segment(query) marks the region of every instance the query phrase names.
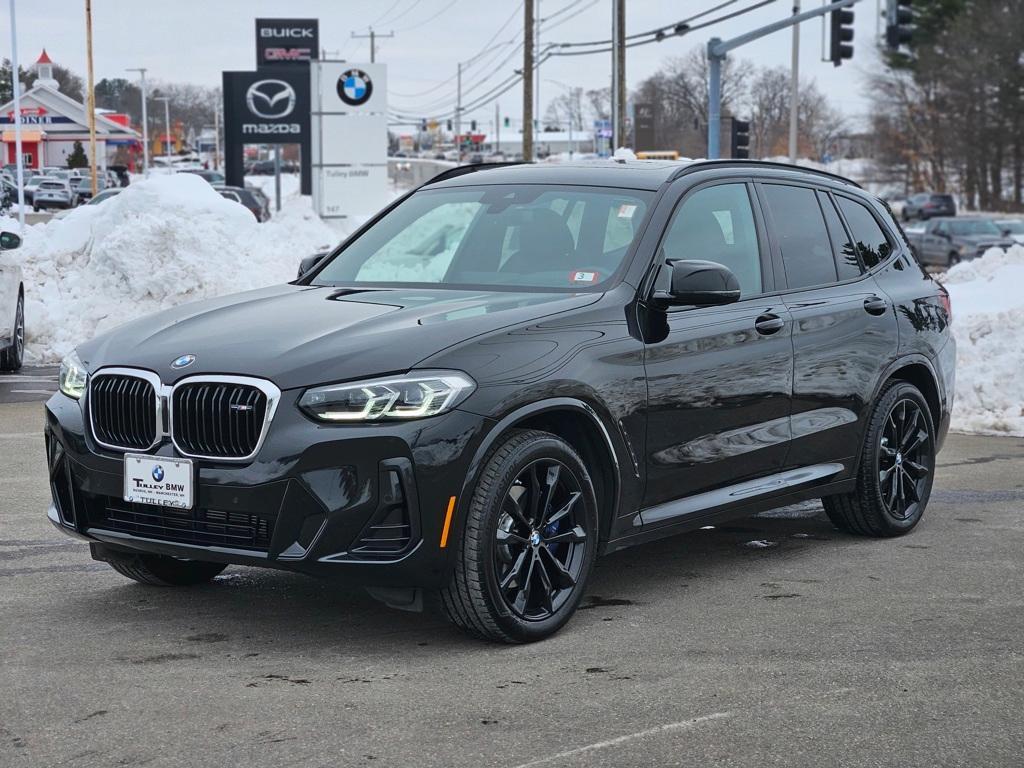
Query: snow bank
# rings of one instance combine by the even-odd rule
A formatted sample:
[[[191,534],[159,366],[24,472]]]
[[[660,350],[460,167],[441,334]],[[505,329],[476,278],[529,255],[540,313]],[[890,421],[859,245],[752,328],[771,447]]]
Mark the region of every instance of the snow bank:
[[[82,341],[133,318],[194,300],[294,279],[299,259],[337,243],[341,236],[313,214],[308,199],[294,196],[268,224],[258,224],[251,213],[236,203],[223,198],[201,178],[192,174],[158,175],[131,185],[117,196],[99,205],[78,207],[65,218],[27,227],[22,248],[8,253],[22,265],[26,285],[27,357],[30,362],[54,362]],[[15,223],[3,222],[8,230]]]
[[[956,265],[939,278],[950,292],[953,314],[952,328],[958,345],[957,379],[952,429],[961,431],[1024,436],[1024,337],[1021,330],[1024,326],[1024,247],[1016,246],[1004,253],[1001,249],[990,249],[983,257]]]

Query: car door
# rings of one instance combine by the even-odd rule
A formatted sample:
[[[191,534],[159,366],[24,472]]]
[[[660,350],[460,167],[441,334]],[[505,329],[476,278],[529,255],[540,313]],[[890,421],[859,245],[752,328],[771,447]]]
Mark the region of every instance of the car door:
[[[796,468],[848,462],[859,453],[864,419],[881,372],[898,350],[898,330],[893,306],[866,270],[865,248],[854,247],[862,241],[849,235],[831,192],[797,184],[767,182],[757,185],[770,223],[777,272],[785,282],[784,301],[792,316],[794,364],[791,424],[792,440],[785,467]],[[885,253],[871,257],[875,263],[888,256],[892,245],[887,243]]]
[[[782,298],[771,293],[774,284],[764,226],[748,179],[712,183],[689,191],[677,204],[657,251],[659,260],[692,259],[720,262],[734,271],[742,288],[739,302],[717,307],[675,307],[666,312],[667,330],[663,338],[646,345],[645,362],[649,396],[646,447],[646,481],[642,517],[644,524],[671,522],[681,514],[674,500],[770,474],[781,469],[788,442],[792,368],[791,322]]]
[[[947,222],[939,220],[931,220],[927,222],[924,238],[923,259],[926,264],[938,264],[945,263],[945,258],[948,248],[948,227]]]

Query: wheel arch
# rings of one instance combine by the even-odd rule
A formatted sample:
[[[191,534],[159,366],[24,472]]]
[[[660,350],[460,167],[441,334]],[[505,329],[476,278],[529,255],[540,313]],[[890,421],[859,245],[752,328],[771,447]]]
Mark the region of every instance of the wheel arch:
[[[912,384],[922,393],[928,405],[934,428],[938,430],[943,415],[942,396],[939,388],[938,379],[933,368],[926,358],[914,358],[898,361],[882,380],[875,394],[876,399],[882,387],[890,380],[901,380]]]
[[[535,402],[516,409],[499,420],[478,447],[470,464],[462,490],[459,507],[466,507],[484,462],[498,441],[512,429],[537,429],[557,435],[572,446],[591,470],[590,474],[599,508],[600,542],[607,541],[612,522],[617,518],[622,490],[622,464],[610,431],[595,408],[583,400],[569,397],[558,397]]]

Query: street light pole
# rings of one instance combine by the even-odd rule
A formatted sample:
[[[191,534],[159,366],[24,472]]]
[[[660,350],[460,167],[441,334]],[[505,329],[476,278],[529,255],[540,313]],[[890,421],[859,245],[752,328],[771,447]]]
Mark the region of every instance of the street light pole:
[[[790,163],[795,164],[797,160],[798,148],[798,118],[799,74],[800,25],[796,22],[792,29],[792,48],[791,71],[790,106],[789,142],[788,146]],[[794,0],[793,11],[794,17],[800,13],[800,0]]]
[[[146,68],[130,68],[125,71],[134,71],[140,73],[141,89],[142,113],[143,149],[144,154],[143,165],[143,173],[148,176],[149,168],[148,120],[147,113],[147,92],[145,75],[147,70]]]
[[[20,234],[24,235],[25,224],[24,207],[24,175],[21,128],[20,90],[15,11],[15,0],[10,0],[12,85],[14,104],[14,124],[16,159],[16,176],[19,211],[18,217]]]

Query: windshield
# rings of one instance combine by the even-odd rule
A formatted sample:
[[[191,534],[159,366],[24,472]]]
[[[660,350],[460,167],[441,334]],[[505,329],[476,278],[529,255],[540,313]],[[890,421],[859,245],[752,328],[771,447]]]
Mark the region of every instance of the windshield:
[[[955,235],[993,235],[998,236],[1002,234],[997,226],[990,220],[962,220],[949,223],[950,231]]]
[[[339,253],[311,282],[317,285],[362,283],[385,284],[433,284],[445,286],[560,289],[569,292],[599,288],[617,273],[646,213],[653,192],[633,190],[542,185],[485,185],[459,188],[428,190],[415,193]]]

